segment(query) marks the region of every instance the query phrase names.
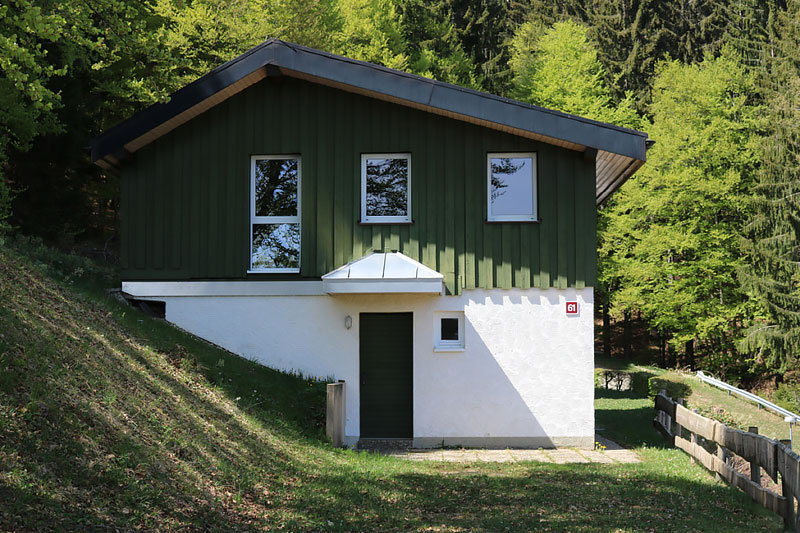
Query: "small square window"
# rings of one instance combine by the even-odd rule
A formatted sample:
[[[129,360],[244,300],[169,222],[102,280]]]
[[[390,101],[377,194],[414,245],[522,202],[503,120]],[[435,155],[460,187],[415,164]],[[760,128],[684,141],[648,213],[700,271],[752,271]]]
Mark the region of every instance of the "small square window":
[[[361,168],[361,222],[366,223],[404,223],[411,222],[411,154],[370,154],[362,155]]]
[[[465,347],[464,336],[464,312],[443,312],[435,314],[435,342],[434,347],[435,351],[463,351]]]
[[[537,180],[536,153],[496,153],[488,155],[487,183],[488,215],[488,221],[530,222],[538,220],[537,211]]]
[[[459,320],[456,318],[441,318],[441,337],[442,341],[454,341],[456,342],[460,340],[459,331]]]

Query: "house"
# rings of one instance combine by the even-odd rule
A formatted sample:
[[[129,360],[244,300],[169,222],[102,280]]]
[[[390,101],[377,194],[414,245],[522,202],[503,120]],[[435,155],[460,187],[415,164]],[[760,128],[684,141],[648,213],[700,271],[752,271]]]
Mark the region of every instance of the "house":
[[[360,438],[404,438],[421,447],[448,445],[499,447],[593,446],[593,288],[596,284],[596,208],[645,162],[647,135],[638,132],[490,95],[277,40],[270,39],[91,141],[93,162],[121,173],[121,252],[123,291],[135,299],[165,302],[166,320],[243,356],[272,367],[346,381],[346,439],[352,445]]]

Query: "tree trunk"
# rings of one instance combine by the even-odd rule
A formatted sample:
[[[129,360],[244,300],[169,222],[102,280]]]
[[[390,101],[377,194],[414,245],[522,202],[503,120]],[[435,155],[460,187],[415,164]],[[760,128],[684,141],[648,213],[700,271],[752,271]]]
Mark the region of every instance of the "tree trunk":
[[[666,355],[666,340],[663,336],[659,336],[659,344],[660,364],[661,368],[666,368],[667,364]]]
[[[631,346],[631,336],[630,315],[630,311],[625,311],[624,315],[623,324],[623,355],[626,360],[632,359]]]
[[[685,350],[687,362],[691,371],[695,371],[695,361],[694,344],[694,340],[692,339],[686,342]]]
[[[603,347],[603,354],[608,359],[611,355],[611,327],[610,320],[608,296],[606,294],[602,307],[602,317],[603,323],[602,327]]]
[[[667,341],[666,345],[667,359],[667,364],[669,368],[677,368],[677,355],[676,351],[672,349],[668,341]]]

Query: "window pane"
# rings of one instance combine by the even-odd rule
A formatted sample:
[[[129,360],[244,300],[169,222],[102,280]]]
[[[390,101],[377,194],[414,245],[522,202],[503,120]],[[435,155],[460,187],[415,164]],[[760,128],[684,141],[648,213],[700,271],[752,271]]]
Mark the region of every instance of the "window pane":
[[[297,204],[298,161],[294,159],[270,159],[266,160],[255,160],[255,216],[294,216],[298,215]]]
[[[408,216],[407,200],[408,182],[408,159],[366,159],[366,212],[367,216]]]
[[[533,216],[533,167],[531,158],[491,158],[491,215],[520,215]]]
[[[456,318],[441,318],[441,341],[459,341],[459,320]]]
[[[252,269],[281,268],[299,268],[300,242],[300,224],[254,224],[252,239]]]

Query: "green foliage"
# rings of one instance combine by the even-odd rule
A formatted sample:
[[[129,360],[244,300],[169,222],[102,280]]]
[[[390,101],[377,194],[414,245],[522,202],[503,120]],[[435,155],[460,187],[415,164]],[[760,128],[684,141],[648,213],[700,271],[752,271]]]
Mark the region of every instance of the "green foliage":
[[[589,40],[587,28],[570,21],[556,23],[551,28],[543,29],[532,22],[526,22],[519,27],[511,41],[511,58],[509,62],[514,82],[513,95],[521,100],[545,107],[598,120],[635,128],[641,127],[641,120],[632,107],[632,98],[630,94],[617,105],[612,101],[611,92],[605,82],[605,72],[599,60],[596,46]]]
[[[686,399],[690,397],[692,393],[691,387],[687,384],[683,382],[670,380],[661,376],[653,376],[648,379],[647,395],[653,401],[660,391],[665,390],[667,396],[673,399],[677,399],[681,398]]]
[[[644,371],[639,371],[637,372],[631,373],[631,390],[634,395],[644,398],[649,396],[650,388],[650,379],[655,376],[653,373]]]
[[[800,29],[796,23],[800,14],[800,2],[790,1],[788,10],[778,18],[774,39],[764,51],[759,84],[764,100],[765,131],[759,143],[759,155],[763,162],[758,177],[757,194],[752,203],[754,213],[746,229],[742,247],[752,258],[740,273],[742,281],[750,296],[761,303],[766,311],[748,332],[742,344],[743,348],[751,350],[769,367],[781,373],[798,366],[800,351],[800,233],[800,113]]]
[[[652,124],[648,132],[657,142],[649,151],[647,164],[619,190],[601,213],[600,254],[602,284],[612,292],[612,312],[620,317],[624,312],[639,311],[658,333],[670,339],[676,349],[688,342],[698,342],[700,354],[729,352],[741,325],[752,318],[757,310],[740,288],[735,274],[743,262],[738,233],[748,215],[748,203],[759,158],[757,150],[758,115],[763,111],[754,103],[755,83],[730,50],[717,57],[709,55],[698,65],[685,65],[673,60],[662,64],[653,86]]]
[[[772,401],[779,406],[792,412],[800,412],[800,386],[796,383],[780,383],[773,394]]]
[[[674,0],[662,1],[640,0],[596,0],[590,3],[580,0],[529,0],[516,7],[515,12],[540,25],[548,26],[558,21],[573,20],[589,28],[591,37],[601,51],[600,59],[606,72],[605,82],[610,86],[614,100],[622,101],[633,94],[636,108],[643,112],[651,101],[651,85],[659,62],[668,57],[686,63],[700,62],[706,52],[717,52],[725,41],[730,21],[737,12],[736,5],[746,0]]]
[[[456,29],[451,19],[451,14],[442,3],[432,3],[425,0],[411,0],[396,3],[396,7],[400,16],[400,22],[409,57],[409,69],[414,73],[442,81],[472,88],[479,89],[481,85],[481,79],[476,73],[472,62],[458,38]]]
[[[333,51],[351,58],[379,64],[399,70],[405,70],[410,66],[397,8],[391,0],[338,0],[337,4],[341,22],[333,38]]]

